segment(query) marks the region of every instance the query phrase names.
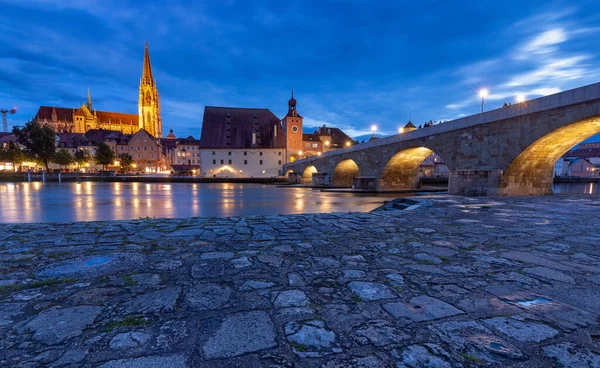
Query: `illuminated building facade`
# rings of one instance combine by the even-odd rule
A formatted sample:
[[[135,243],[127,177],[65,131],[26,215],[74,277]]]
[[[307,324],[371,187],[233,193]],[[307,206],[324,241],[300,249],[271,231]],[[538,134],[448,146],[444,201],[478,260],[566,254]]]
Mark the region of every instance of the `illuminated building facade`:
[[[206,177],[269,177],[278,176],[286,154],[285,138],[280,121],[272,112],[267,109],[217,107],[207,106],[204,111],[203,122],[200,143],[200,162],[202,175]]]
[[[155,81],[153,77],[147,43],[145,49],[142,76],[140,80],[138,108],[138,114],[129,114],[114,112],[97,111],[93,108],[90,90],[88,90],[87,102],[77,109],[51,106],[41,106],[34,118],[39,124],[51,126],[58,133],[65,132],[84,133],[93,129],[100,129],[118,131],[124,134],[133,134],[142,129],[146,130],[152,136],[158,138],[162,137],[162,122],[159,97]]]

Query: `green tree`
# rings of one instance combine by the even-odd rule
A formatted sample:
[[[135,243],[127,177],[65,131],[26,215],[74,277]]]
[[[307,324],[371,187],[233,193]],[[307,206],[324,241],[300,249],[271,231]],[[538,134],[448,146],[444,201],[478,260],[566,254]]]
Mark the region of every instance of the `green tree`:
[[[13,133],[17,138],[18,143],[25,147],[25,154],[42,162],[46,170],[48,170],[48,164],[56,154],[55,141],[56,134],[52,128],[48,126],[42,126],[36,122],[30,121],[23,127],[17,126],[13,128]]]
[[[127,172],[130,168],[133,163],[133,158],[130,154],[126,153],[121,153],[123,154],[120,154],[118,158],[119,158],[120,164],[123,172]]]
[[[74,162],[73,156],[66,150],[62,147],[55,155],[53,159],[53,162],[59,165],[61,170],[63,166],[67,166]]]
[[[88,163],[91,159],[91,158],[88,151],[86,150],[79,149],[75,152],[74,157],[74,162],[79,166],[80,170],[82,166]]]
[[[103,170],[106,171],[106,167],[114,161],[115,157],[114,153],[107,144],[101,142],[97,147],[96,152],[94,156],[95,162],[103,166]]]

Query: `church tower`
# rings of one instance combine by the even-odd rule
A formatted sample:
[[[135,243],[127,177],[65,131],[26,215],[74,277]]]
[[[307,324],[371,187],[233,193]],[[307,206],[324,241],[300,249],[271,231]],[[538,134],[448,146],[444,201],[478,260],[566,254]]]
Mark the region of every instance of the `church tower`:
[[[282,119],[282,123],[285,135],[287,152],[287,162],[292,162],[298,159],[301,159],[302,145],[302,129],[303,117],[298,114],[296,107],[297,102],[294,96],[293,88],[291,98],[288,102],[288,114]]]
[[[153,77],[148,48],[148,44],[146,42],[142,75],[140,82],[139,107],[139,128],[144,129],[154,137],[162,138],[162,121],[160,109],[159,97],[154,78]]]

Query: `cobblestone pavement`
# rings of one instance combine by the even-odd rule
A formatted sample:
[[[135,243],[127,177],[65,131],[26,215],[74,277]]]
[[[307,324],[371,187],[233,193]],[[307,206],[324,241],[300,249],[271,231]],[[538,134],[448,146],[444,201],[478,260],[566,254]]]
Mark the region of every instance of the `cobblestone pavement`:
[[[463,198],[439,196],[422,200],[420,206],[379,212],[225,218],[160,219],[114,222],[0,225],[0,366],[31,367],[43,366],[168,367],[455,367],[495,366],[512,367],[600,367],[600,197],[488,198]]]

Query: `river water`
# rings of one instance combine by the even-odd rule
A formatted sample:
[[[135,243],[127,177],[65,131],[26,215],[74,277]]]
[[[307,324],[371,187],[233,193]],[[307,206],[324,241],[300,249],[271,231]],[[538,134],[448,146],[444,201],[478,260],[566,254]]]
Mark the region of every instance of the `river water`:
[[[104,220],[128,220],[149,217],[189,217],[290,214],[299,213],[317,213],[347,211],[370,211],[382,205],[384,201],[399,197],[399,194],[360,194],[324,192],[307,188],[278,187],[271,185],[250,184],[206,183],[199,184],[187,183],[105,183],[93,182],[71,183],[0,183],[0,223],[93,221]],[[598,183],[578,184],[555,184],[554,190],[556,194],[598,194]]]
[[[271,185],[221,183],[217,184],[169,183],[105,183],[93,182],[71,183],[33,183],[0,183],[0,222],[8,223],[31,222],[57,222],[115,220],[128,220],[146,217],[173,217],[264,215],[350,211],[369,211],[381,205],[385,201],[399,196],[396,194],[360,194],[323,192],[306,188],[282,188]]]

